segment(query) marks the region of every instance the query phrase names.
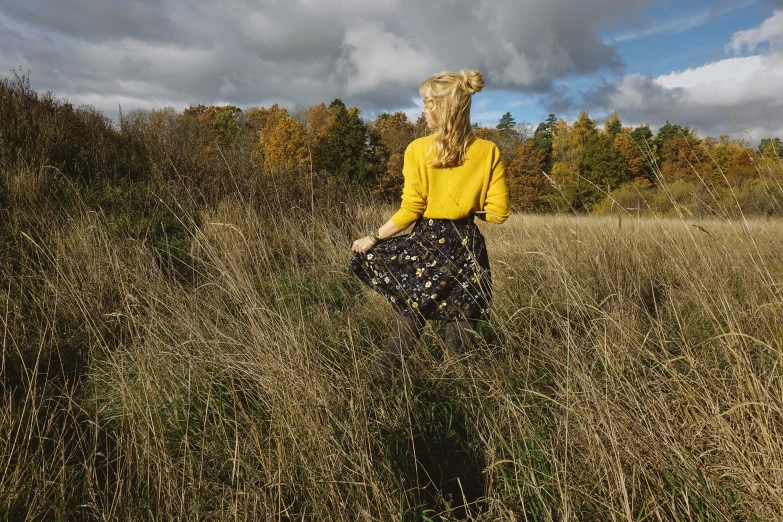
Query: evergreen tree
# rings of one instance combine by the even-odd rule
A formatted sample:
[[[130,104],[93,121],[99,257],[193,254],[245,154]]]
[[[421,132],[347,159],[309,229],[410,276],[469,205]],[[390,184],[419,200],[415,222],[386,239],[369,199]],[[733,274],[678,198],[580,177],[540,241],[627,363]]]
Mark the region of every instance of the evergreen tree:
[[[646,150],[648,146],[650,147],[652,146],[653,134],[648,124],[644,124],[636,128],[630,133],[630,137],[642,150]]]
[[[496,126],[499,131],[506,133],[513,132],[515,128],[516,123],[510,112],[506,112],[501,118]]]
[[[595,133],[588,138],[585,147],[585,152],[581,167],[582,175],[590,182],[584,189],[582,204],[589,207],[599,202],[610,192],[616,188],[622,183],[629,180],[626,175],[625,158],[622,153],[613,146],[611,137],[607,134]]]
[[[354,108],[348,109],[340,99],[336,99],[329,105],[332,121],[322,154],[322,166],[326,172],[342,180],[357,183],[364,181],[367,170],[367,130],[359,115],[358,109]]]
[[[477,136],[490,140],[496,143],[503,154],[509,153],[513,149],[524,139],[519,127],[515,121],[510,112],[506,112],[501,118],[495,129],[487,129],[483,132],[477,134]]]
[[[686,137],[690,135],[690,129],[688,126],[682,127],[678,125],[672,124],[667,120],[665,124],[660,128],[654,139],[654,144],[660,149],[667,141],[678,138]]]
[[[780,138],[777,137],[773,138],[765,138],[761,140],[758,149],[760,154],[765,157],[773,157],[783,158],[783,145]]]
[[[554,114],[549,114],[549,115],[546,121],[539,124],[533,136],[534,149],[543,153],[545,160],[545,168],[547,171],[551,170],[553,161],[552,156],[552,141],[557,120]]]
[[[620,120],[616,111],[613,111],[610,115],[608,119],[604,123],[604,128],[607,133],[614,139],[622,130],[622,124]]]

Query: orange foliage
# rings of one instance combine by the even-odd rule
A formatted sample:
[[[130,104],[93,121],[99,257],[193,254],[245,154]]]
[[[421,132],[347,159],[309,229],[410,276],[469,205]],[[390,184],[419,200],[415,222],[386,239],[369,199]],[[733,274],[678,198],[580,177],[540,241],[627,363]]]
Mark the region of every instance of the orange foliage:
[[[712,163],[705,149],[694,145],[692,137],[676,137],[665,141],[660,152],[661,162],[659,166],[662,176],[667,183],[680,179],[693,184],[712,184]]]
[[[400,194],[403,183],[402,171],[404,159],[404,153],[409,143],[413,141],[415,133],[415,127],[403,112],[397,112],[393,114],[382,114],[374,121],[371,127],[371,136],[375,146],[374,157],[373,161],[376,165],[376,175],[378,183],[378,192],[386,194]]]
[[[256,147],[256,153],[263,156],[264,172],[278,174],[295,174],[303,171],[308,167],[310,156],[307,134],[303,125],[291,118],[286,110],[275,105],[262,116],[265,123],[261,133],[261,137]]]
[[[199,104],[199,105],[190,107],[184,110],[184,115],[195,117],[197,121],[210,125],[212,125],[217,117],[222,112],[222,108],[217,106],[206,106]]]
[[[625,160],[626,178],[640,181],[645,180],[649,180],[649,173],[647,161],[637,145],[626,132],[620,132],[616,137],[613,144],[615,148],[619,150],[623,156]]]
[[[546,156],[543,152],[534,148],[534,143],[531,139],[513,148],[505,160],[507,186],[509,191],[510,206],[515,209],[538,210],[543,207],[542,197],[548,192],[548,183],[543,173],[547,163]]]
[[[722,185],[739,186],[750,180],[759,176],[754,159],[755,155],[753,149],[748,149],[743,142],[731,142],[726,138],[717,143],[711,138],[704,139],[705,145],[711,157],[712,163],[712,178]]]

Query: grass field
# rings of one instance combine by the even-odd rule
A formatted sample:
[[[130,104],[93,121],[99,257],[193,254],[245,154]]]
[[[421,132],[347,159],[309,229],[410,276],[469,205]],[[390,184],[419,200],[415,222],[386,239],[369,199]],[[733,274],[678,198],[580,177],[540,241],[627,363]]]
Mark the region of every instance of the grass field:
[[[431,324],[397,382],[378,388],[366,377],[388,334],[392,310],[380,297],[366,290],[346,269],[352,238],[381,224],[393,209],[352,206],[320,213],[317,205],[273,210],[233,199],[195,213],[173,209],[181,239],[151,250],[145,237],[129,237],[121,223],[74,200],[66,209],[9,217],[3,283],[0,287],[4,388],[0,419],[0,514],[15,520],[537,520],[775,520],[783,510],[783,298],[783,225],[777,220],[720,221],[643,218],[514,215],[502,226],[480,224],[488,243],[494,283],[493,319],[480,325],[481,346],[461,360],[443,352],[442,324]],[[36,192],[36,179],[22,176],[9,185],[9,198],[24,198]]]

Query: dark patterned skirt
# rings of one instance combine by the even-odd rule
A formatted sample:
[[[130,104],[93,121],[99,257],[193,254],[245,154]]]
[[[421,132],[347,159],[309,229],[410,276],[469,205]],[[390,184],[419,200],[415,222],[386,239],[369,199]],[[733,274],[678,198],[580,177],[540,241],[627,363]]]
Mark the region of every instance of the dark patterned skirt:
[[[384,296],[400,314],[415,319],[434,319],[447,320],[488,319],[491,299],[491,275],[484,237],[471,216],[460,220],[420,218],[409,235],[394,237],[380,242],[364,254],[354,253],[348,267],[367,285]]]

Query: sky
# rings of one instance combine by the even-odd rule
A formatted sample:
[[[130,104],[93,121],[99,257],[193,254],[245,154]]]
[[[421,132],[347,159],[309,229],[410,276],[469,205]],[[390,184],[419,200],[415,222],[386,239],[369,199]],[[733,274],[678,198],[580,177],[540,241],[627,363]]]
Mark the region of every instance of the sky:
[[[0,77],[29,71],[33,88],[50,91],[76,105],[92,105],[111,117],[135,109],[185,108],[197,104],[232,104],[242,107],[311,105],[339,98],[360,108],[365,119],[401,109],[414,119],[420,114],[419,83],[440,70],[479,69],[487,85],[473,100],[472,121],[493,126],[505,112],[535,126],[551,113],[572,122],[583,109],[600,124],[615,109],[625,125],[650,124],[654,131],[667,120],[697,129],[701,136],[727,135],[754,141],[783,133],[783,0],[335,0],[0,0]]]

